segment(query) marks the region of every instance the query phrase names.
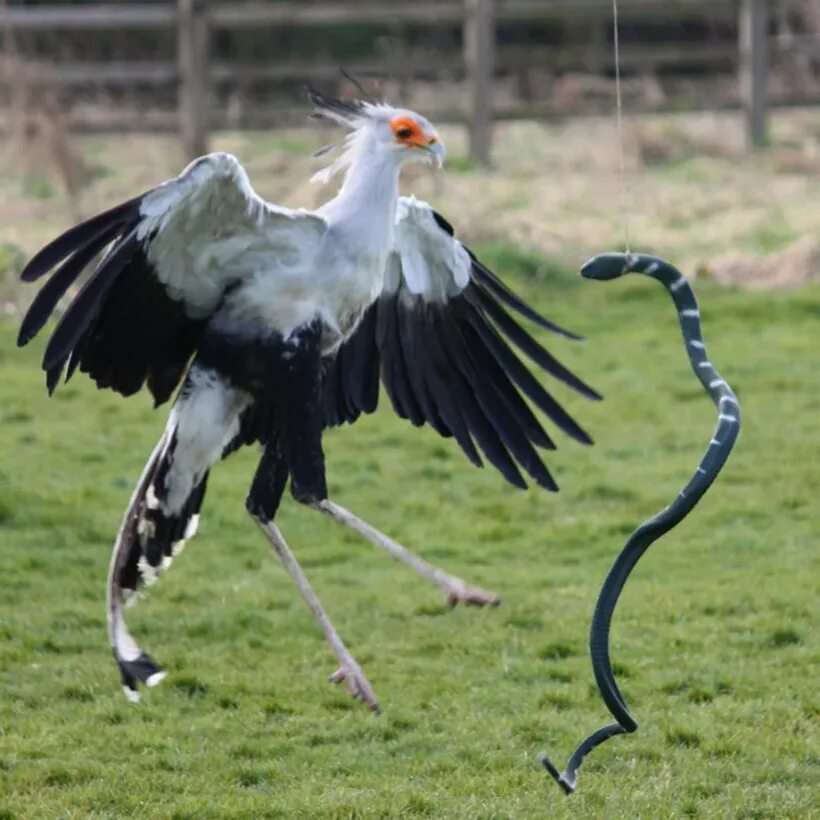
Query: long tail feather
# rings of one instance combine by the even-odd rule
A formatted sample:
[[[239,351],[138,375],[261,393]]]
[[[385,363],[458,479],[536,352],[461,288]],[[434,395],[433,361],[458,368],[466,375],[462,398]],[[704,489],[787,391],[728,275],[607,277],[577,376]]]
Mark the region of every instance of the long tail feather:
[[[133,702],[139,702],[138,681],[148,685],[157,685],[164,675],[163,670],[145,653],[141,650],[127,628],[123,613],[124,589],[121,585],[121,580],[138,546],[138,526],[139,508],[143,505],[161,459],[167,447],[167,432],[159,441],[148,461],[127,508],[115,543],[109,570],[107,586],[107,618],[109,637],[114,655],[120,670],[126,697]]]
[[[133,702],[139,701],[138,683],[142,683],[149,687],[156,686],[165,675],[163,669],[139,647],[125,624],[123,607],[135,593],[140,583],[152,584],[160,572],[169,567],[173,558],[196,531],[207,480],[207,473],[192,490],[180,510],[171,514],[162,512],[157,494],[174,453],[176,439],[173,416],[168,427],[149,458],[126,511],[114,546],[107,583],[107,615],[109,636],[114,656],[119,667],[126,696]]]

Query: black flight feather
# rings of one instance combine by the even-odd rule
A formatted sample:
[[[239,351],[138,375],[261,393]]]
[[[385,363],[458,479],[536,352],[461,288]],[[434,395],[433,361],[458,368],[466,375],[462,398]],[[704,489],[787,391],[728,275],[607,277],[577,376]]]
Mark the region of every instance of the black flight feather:
[[[80,291],[62,317],[48,343],[43,360],[43,369],[50,371],[57,367],[61,368],[76,344],[90,323],[96,316],[106,295],[118,276],[129,262],[138,245],[136,230],[129,232],[105,258]]]
[[[514,319],[494,300],[490,294],[480,288],[475,288],[470,295],[476,294],[477,302],[496,324],[504,335],[536,363],[546,371],[588,398],[598,400],[602,397],[562,365],[539,343],[516,323]]]
[[[378,353],[375,336],[376,326],[376,306],[372,305],[366,312],[351,338],[347,340],[340,351],[341,363],[350,373],[346,386],[345,401],[348,411],[348,421],[354,421],[361,412],[369,413],[374,411],[378,400]]]
[[[515,416],[511,411],[504,395],[487,375],[475,354],[473,342],[469,335],[469,324],[454,323],[450,331],[451,349],[455,351],[458,344],[457,360],[463,373],[472,386],[474,394],[479,405],[509,452],[539,484],[553,490],[558,489]]]
[[[453,435],[469,460],[478,467],[483,467],[483,463],[470,435],[461,407],[465,401],[472,400],[469,388],[458,370],[454,371],[441,342],[442,333],[440,326],[442,319],[440,308],[434,308],[431,312],[431,326],[427,341],[424,373],[430,392],[435,398],[442,416]]]
[[[477,313],[470,317],[474,328],[509,376],[524,394],[530,398],[538,408],[562,430],[581,443],[592,444],[592,439],[546,390],[494,329]]]
[[[378,404],[379,384],[379,354],[376,339],[378,304],[374,303],[368,309],[354,332],[340,347],[336,353],[323,359],[322,366],[322,401],[325,427],[333,427],[345,423],[354,423],[361,414],[374,412]]]
[[[527,489],[526,484],[493,425],[488,418],[476,397],[471,384],[469,397],[461,405],[469,431],[487,457],[510,483],[522,489]],[[462,344],[450,320],[439,324],[442,331],[442,347],[446,352],[453,372],[463,373],[460,360],[463,355]]]
[[[337,427],[346,421],[343,409],[339,405],[338,397],[339,389],[339,381],[342,369],[340,358],[341,350],[333,357],[325,361],[322,376],[324,418],[326,427]]]
[[[473,260],[472,273],[477,282],[510,307],[526,318],[534,322],[545,329],[569,339],[576,341],[583,341],[584,337],[573,333],[559,326],[540,314],[503,283],[494,273],[487,268],[468,250]]]
[[[122,231],[123,227],[122,223],[116,223],[90,238],[67,259],[62,264],[36,295],[24,318],[18,335],[17,344],[22,347],[30,341],[43,327],[60,299],[100,251]]]
[[[423,329],[425,305],[421,298],[415,298],[411,307],[407,304],[401,305],[397,312],[399,331],[398,337],[401,345],[401,353],[411,390],[427,422],[443,437],[450,437],[452,433],[441,417],[435,401],[429,392],[423,377],[422,351],[424,344],[424,333]]]
[[[496,390],[504,399],[519,424],[534,444],[549,450],[555,450],[556,446],[521,396],[501,363],[481,335],[471,326],[472,322],[487,324],[472,306],[465,304],[465,324],[462,328],[462,332],[469,341],[469,348],[480,370],[488,380],[494,384]]]
[[[80,368],[92,377],[99,387],[111,388],[124,395],[130,395],[140,390],[146,381],[157,405],[168,400],[178,385],[201,338],[206,322],[189,318],[182,302],[172,299],[163,285],[157,278],[144,250],[140,245],[135,251],[105,298],[104,307],[85,332],[78,346],[83,348]]]
[[[499,298],[522,315],[546,329],[570,339],[580,341],[584,338],[567,330],[547,319],[525,302],[507,286],[491,271],[482,264],[471,250],[462,245],[472,260],[472,267],[473,277],[477,279],[494,293]],[[432,215],[437,225],[451,237],[454,237],[454,230],[452,225],[436,211],[432,211]]]
[[[399,336],[399,301],[397,295],[389,295],[380,297],[378,309],[377,340],[380,355],[382,379],[397,412],[401,417],[409,419],[414,426],[423,426],[425,419],[411,388],[402,352]]]
[[[71,228],[42,248],[29,262],[21,273],[21,278],[26,282],[34,281],[46,273],[70,254],[96,236],[115,225],[135,219],[139,216],[139,204],[144,194],[114,207]]]

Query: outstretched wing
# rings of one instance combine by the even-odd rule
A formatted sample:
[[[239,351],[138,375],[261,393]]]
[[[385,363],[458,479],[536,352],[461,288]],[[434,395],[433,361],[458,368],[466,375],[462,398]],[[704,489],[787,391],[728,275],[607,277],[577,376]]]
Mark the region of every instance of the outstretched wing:
[[[31,282],[53,270],[24,318],[17,341],[22,347],[42,329],[61,297],[102,252],[107,251],[61,317],[47,345],[43,361],[49,392],[53,392],[67,364],[66,379],[79,367],[102,386],[130,396],[147,383],[158,405],[167,400],[180,382],[209,316],[218,308],[227,289],[261,270],[272,270],[280,259],[290,266],[312,249],[327,227],[323,219],[312,213],[279,208],[264,201],[251,188],[244,170],[234,156],[216,152],[196,160],[176,178],[72,228],[38,252],[23,271],[22,278]]]
[[[535,448],[555,449],[555,445],[525,400],[524,395],[566,434],[587,445],[592,440],[537,380],[509,344],[514,345],[543,370],[590,399],[601,397],[560,363],[513,318],[508,308],[546,329],[569,338],[579,338],[548,321],[514,293],[453,236],[453,228],[426,203],[404,197],[399,200],[393,253],[389,257],[383,294],[369,310],[358,329],[324,368],[324,409],[327,426],[353,421],[363,412],[372,412],[377,405],[379,377],[398,415],[418,426],[428,423],[444,437],[454,437],[472,463],[482,467],[481,453],[514,485],[526,488],[519,466],[539,484],[553,491],[558,488]]]

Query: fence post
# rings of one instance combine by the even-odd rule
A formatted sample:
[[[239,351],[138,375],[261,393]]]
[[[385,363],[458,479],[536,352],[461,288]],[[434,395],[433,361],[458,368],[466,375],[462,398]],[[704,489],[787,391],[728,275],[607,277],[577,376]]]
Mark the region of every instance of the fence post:
[[[208,152],[209,116],[209,26],[207,0],[178,0],[177,45],[178,73],[179,77],[178,96],[179,129],[183,150],[188,160]]]
[[[741,0],[739,26],[739,75],[740,95],[745,114],[747,143],[751,148],[759,148],[766,145],[768,136],[768,123],[767,86],[769,57],[768,52],[768,0]]]
[[[468,106],[469,153],[471,158],[485,165],[489,163],[491,147],[492,115],[492,82],[494,74],[495,52],[494,0],[465,0],[465,16],[463,36]]]

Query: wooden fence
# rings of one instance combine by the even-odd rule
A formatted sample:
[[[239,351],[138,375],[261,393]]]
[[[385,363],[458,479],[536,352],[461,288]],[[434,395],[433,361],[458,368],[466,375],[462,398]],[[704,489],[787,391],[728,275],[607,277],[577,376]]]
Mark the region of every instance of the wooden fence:
[[[497,27],[512,23],[597,24],[599,33],[611,25],[612,0],[420,0],[393,4],[370,0],[341,0],[318,3],[241,1],[229,3],[210,3],[206,0],[178,0],[166,4],[123,3],[111,4],[0,6],[0,35],[10,39],[27,33],[81,31],[93,33],[129,30],[176,32],[176,61],[88,62],[59,63],[47,72],[51,82],[66,85],[97,82],[111,86],[170,84],[176,86],[177,112],[174,118],[187,155],[194,156],[207,151],[209,129],[222,123],[212,102],[215,85],[229,81],[311,80],[327,76],[331,66],[296,61],[227,65],[213,62],[211,45],[217,32],[241,29],[366,24],[461,25],[462,54],[427,55],[422,66],[426,73],[450,69],[458,62],[464,81],[463,105],[458,109],[432,113],[436,119],[457,119],[468,122],[472,157],[486,163],[490,153],[493,120],[513,116],[542,116],[551,112],[550,102],[533,98],[505,108],[494,104],[493,89],[496,74],[523,66],[535,57],[534,49],[498,44]],[[738,32],[738,41],[654,45],[651,41],[621,53],[624,68],[638,70],[662,63],[732,66],[737,73],[737,99],[747,112],[749,143],[756,147],[766,142],[768,52],[775,45],[769,35],[770,0],[618,0],[621,22],[633,25],[665,23],[679,18],[682,23],[704,17]],[[538,54],[537,59],[560,70],[562,66],[583,65],[592,73],[611,73],[612,58],[606,38],[593,58],[559,45]],[[397,65],[386,60],[348,66],[355,73],[388,75]],[[264,117],[249,118],[242,124],[268,126]],[[287,120],[287,112],[280,112],[279,121]]]

